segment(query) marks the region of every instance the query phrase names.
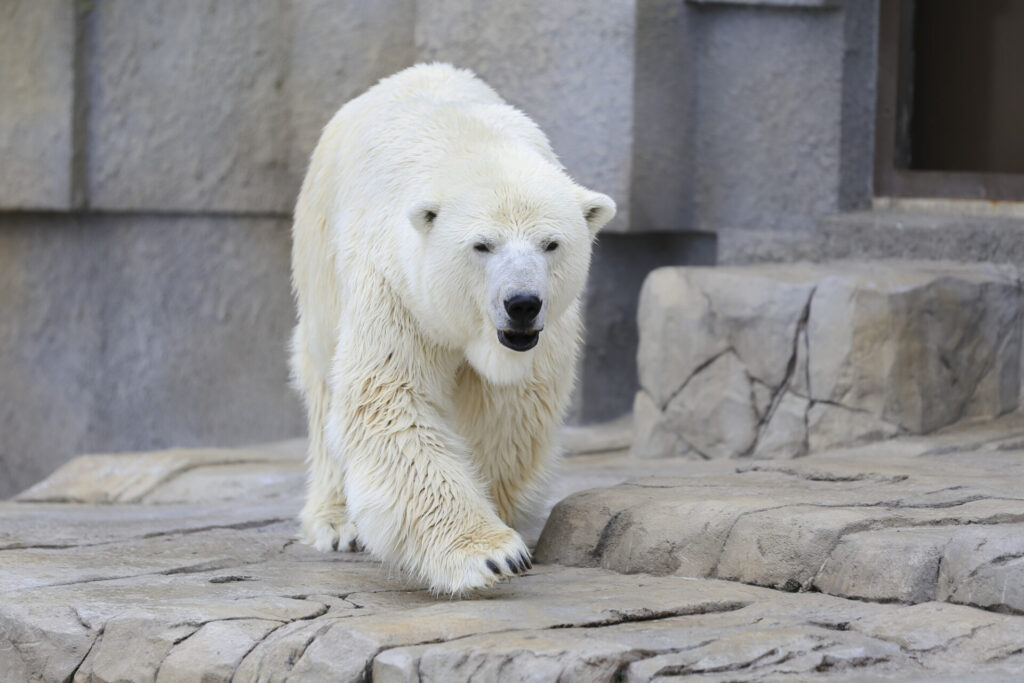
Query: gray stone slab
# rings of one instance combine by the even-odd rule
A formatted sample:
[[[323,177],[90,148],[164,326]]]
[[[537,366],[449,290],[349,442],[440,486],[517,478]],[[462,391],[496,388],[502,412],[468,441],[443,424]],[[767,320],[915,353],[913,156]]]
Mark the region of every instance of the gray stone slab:
[[[298,499],[305,493],[307,476],[305,464],[300,460],[280,462],[252,462],[241,464],[227,464],[186,471],[144,496],[142,502],[156,504],[195,502],[208,502],[212,500],[234,500],[238,501],[279,498]]]
[[[638,319],[641,334],[638,358],[641,385],[660,406],[664,406],[698,370],[708,366],[720,355],[731,349],[749,370],[751,377],[776,390],[786,378],[787,365],[793,353],[795,338],[816,281],[825,273],[820,268],[738,269],[688,267],[658,269],[648,276],[641,294]]]
[[[989,430],[990,451],[979,450],[984,430],[966,430],[974,450],[960,451],[951,446],[940,452],[925,447],[926,437],[888,442],[794,460],[742,464],[732,472],[705,470],[706,464],[690,463],[693,473],[683,478],[657,477],[573,494],[554,507],[534,553],[540,561],[579,566],[601,567],[625,573],[645,572],[722,578],[794,591],[811,589],[859,599],[917,603],[939,599],[996,609],[1018,610],[1021,599],[1011,587],[1018,584],[1020,524],[1024,519],[1024,498],[1020,495],[1024,461],[1012,428],[1020,418],[1004,420],[1001,436]],[[936,440],[953,442],[952,432]],[[996,451],[996,443],[1010,446]]]
[[[287,539],[295,533],[291,517],[295,514],[294,505],[290,503],[284,508],[263,510],[264,520],[249,520],[233,524],[219,524],[212,519],[221,510],[207,510],[206,524],[197,528],[205,533],[198,535],[195,529],[175,530],[151,536],[117,542],[57,548],[37,546],[5,549],[0,560],[0,585],[5,592],[72,583],[99,581],[152,574],[204,571],[249,564],[281,550],[284,545],[279,536]],[[247,529],[267,527],[266,534],[239,534],[234,526]]]
[[[251,501],[244,504],[235,503],[219,508],[215,515],[209,505],[196,505],[197,501],[181,504],[165,504],[158,511],[147,505],[124,505],[32,504],[0,502],[0,507],[5,523],[0,535],[0,550],[36,549],[41,550],[58,550],[80,546],[91,546],[118,541],[165,536],[210,528],[236,528],[256,523],[265,525],[293,517],[302,503],[297,499],[279,501],[269,498],[265,501]]]
[[[605,423],[588,427],[568,426],[563,428],[560,441],[562,447],[567,453],[578,454],[599,453],[613,451],[620,451],[629,449],[632,439],[632,416],[628,414],[615,420]]]
[[[319,131],[344,102],[383,77],[412,63],[413,2],[406,0],[350,5],[321,2],[246,3],[235,0],[213,3],[193,1],[167,6],[116,0],[95,6],[87,15],[86,69],[89,77],[87,190],[90,206],[108,209],[153,209],[177,211],[290,212]]]
[[[72,201],[72,183],[74,80],[75,5],[67,2],[40,2],[36,0],[8,0],[0,9],[0,111],[0,209],[68,209]]]
[[[16,496],[16,500],[26,502],[99,503],[134,503],[150,498],[157,489],[171,498],[186,493],[181,488],[180,478],[197,469],[204,469],[196,483],[201,484],[208,478],[215,484],[221,479],[219,471],[211,473],[208,468],[230,467],[228,476],[241,474],[236,466],[258,464],[285,465],[289,473],[296,469],[297,454],[271,450],[263,451],[255,449],[175,449],[142,453],[99,454],[81,456],[64,465],[43,481]],[[215,499],[230,499],[231,494],[224,495],[223,490],[211,489]],[[202,501],[202,491],[191,491],[189,500]],[[273,474],[273,467],[267,467],[263,474]],[[165,499],[156,502],[169,502]]]
[[[615,625],[599,630],[569,629],[559,633],[529,631],[491,636],[477,636],[464,640],[385,651],[374,660],[374,680],[389,681],[428,680],[471,680],[478,675],[482,680],[649,681],[680,676],[742,671],[746,676],[785,672],[808,674],[829,657],[839,661],[872,655],[875,659],[909,663],[897,646],[853,633],[838,636],[822,628],[804,624],[748,631],[748,615],[728,613],[667,619],[651,622]]]
[[[195,630],[184,642],[180,642],[160,664],[156,678],[157,682],[166,681],[198,680],[209,681],[229,681],[245,655],[261,640],[274,630],[282,626],[284,622],[262,619],[237,619],[228,621],[209,622]]]
[[[983,264],[973,266],[921,263],[904,265],[862,266],[845,277],[826,277],[817,285],[808,320],[810,399],[835,402],[915,433],[926,432],[976,414],[992,418],[1015,408],[1020,388],[1020,287],[1015,269]]]
[[[946,547],[942,557],[942,571],[938,577],[938,598],[953,602],[1020,614],[1024,612],[1024,524],[1006,525],[961,529]]]
[[[942,551],[950,541],[949,529],[930,529],[904,528],[861,532],[843,536],[814,580],[814,587],[823,592],[870,600],[880,600],[913,603],[927,602],[936,599]]]
[[[615,219],[603,229],[612,232],[630,229],[629,192],[632,147],[635,3],[625,0],[603,3],[599,13],[584,2],[524,2],[481,5],[470,0],[420,0],[416,5],[416,46],[418,59],[448,61],[474,70],[511,104],[523,110],[537,122],[551,140],[553,148],[573,178],[584,185],[612,196],[619,208]]]

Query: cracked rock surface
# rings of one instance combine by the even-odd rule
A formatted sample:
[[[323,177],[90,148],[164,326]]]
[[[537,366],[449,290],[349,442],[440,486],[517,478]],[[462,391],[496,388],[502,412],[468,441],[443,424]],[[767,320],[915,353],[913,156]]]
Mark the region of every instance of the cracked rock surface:
[[[1019,273],[1012,266],[923,262],[792,264],[733,267],[676,267],[659,269],[646,278],[640,300],[638,365],[641,389],[636,398],[634,454],[641,457],[680,455],[693,458],[752,457],[762,459],[788,459],[831,448],[891,438],[903,434],[924,434],[969,418],[992,418],[1016,409],[1021,389],[1021,334],[1024,304]]]
[[[0,509],[0,680],[81,681],[363,681],[497,681],[802,680],[812,675],[845,679],[1011,678],[1024,668],[1024,541],[1024,419],[1010,417],[971,428],[787,461],[711,461],[635,459],[600,443],[622,445],[621,429],[572,437],[594,454],[569,456],[548,500],[570,496],[556,506],[536,550],[543,563],[521,578],[460,600],[435,597],[360,553],[321,554],[294,541],[303,477],[300,443],[227,451],[185,451],[81,458]]]
[[[793,461],[733,461],[730,470],[695,461],[686,477],[639,478],[613,487],[576,492],[555,506],[538,544],[535,557],[542,562],[607,569],[619,572],[725,579],[792,592],[819,592],[852,599],[912,604],[941,600],[1009,614],[1024,614],[1024,418],[1017,413],[995,420],[962,426],[928,436],[907,437],[851,448],[834,450]]]

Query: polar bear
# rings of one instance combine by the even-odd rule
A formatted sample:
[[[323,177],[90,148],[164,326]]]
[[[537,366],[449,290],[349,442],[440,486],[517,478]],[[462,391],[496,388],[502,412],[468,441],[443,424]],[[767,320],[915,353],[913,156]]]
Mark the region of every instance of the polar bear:
[[[292,275],[299,317],[290,348],[293,379],[306,404],[309,434],[307,499],[301,514],[302,539],[320,550],[354,550],[361,544],[378,558],[414,574],[438,593],[459,594],[530,569],[530,553],[514,526],[529,509],[556,451],[555,437],[571,391],[581,327],[580,297],[589,266],[593,238],[617,210],[610,197],[578,186],[566,174],[540,129],[469,71],[442,64],[416,65],[388,78],[342,107],[326,126],[314,152],[296,205],[293,234]]]

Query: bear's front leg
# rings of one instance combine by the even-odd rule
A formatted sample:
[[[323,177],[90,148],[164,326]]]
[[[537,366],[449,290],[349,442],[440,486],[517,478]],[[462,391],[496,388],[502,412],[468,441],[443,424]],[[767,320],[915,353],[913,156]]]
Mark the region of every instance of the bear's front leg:
[[[492,584],[502,578],[521,574],[532,567],[529,552],[520,535],[500,520],[470,462],[467,446],[444,422],[426,386],[432,382],[402,372],[393,356],[373,371],[349,377],[334,395],[346,397],[331,415],[331,435],[345,452],[345,489],[349,511],[368,550],[386,561],[400,566],[422,578],[435,592],[455,594]]]
[[[572,385],[572,358],[564,364],[567,376],[551,380],[536,378],[518,385],[498,386],[487,382],[474,370],[467,366],[460,371],[455,399],[456,426],[460,434],[468,435],[473,461],[489,488],[490,497],[500,518],[512,527],[528,521],[542,495],[545,476],[555,457],[555,438],[566,391],[560,391],[560,387]]]

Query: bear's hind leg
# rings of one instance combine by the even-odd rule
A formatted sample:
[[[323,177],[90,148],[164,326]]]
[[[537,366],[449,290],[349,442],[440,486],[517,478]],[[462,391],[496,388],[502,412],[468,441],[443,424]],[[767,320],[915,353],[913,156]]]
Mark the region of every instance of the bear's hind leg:
[[[323,552],[331,550],[357,552],[362,550],[355,525],[348,517],[343,491],[339,494],[338,489],[323,485],[323,479],[316,475],[317,467],[312,467],[306,502],[300,515],[302,527],[302,541]]]
[[[322,382],[313,382],[314,391],[307,391],[307,401],[309,429],[308,478],[306,502],[300,514],[301,526],[301,541],[321,551],[362,551],[355,524],[349,519],[344,492],[344,475],[341,463],[330,455],[325,436],[325,424],[329,403],[329,394]]]

